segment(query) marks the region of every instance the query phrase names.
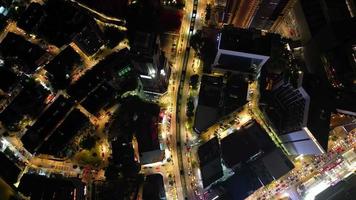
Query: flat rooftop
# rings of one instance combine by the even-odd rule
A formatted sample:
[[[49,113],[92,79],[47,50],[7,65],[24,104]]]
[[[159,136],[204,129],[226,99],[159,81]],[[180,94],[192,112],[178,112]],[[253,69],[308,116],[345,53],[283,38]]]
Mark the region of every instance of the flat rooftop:
[[[166,199],[166,196],[164,186],[163,176],[160,174],[150,174],[152,175],[147,175],[143,184],[143,199]]]
[[[236,173],[225,181],[221,183],[221,186],[225,188],[226,189],[225,193],[226,199],[237,200],[242,200],[249,196],[252,193],[259,188],[263,186],[258,178],[254,172],[251,168],[247,166],[243,166],[243,167],[239,169]]]
[[[9,69],[2,67],[0,67],[0,89],[5,92],[11,92],[12,87],[17,83],[19,79],[15,73]]]
[[[325,101],[325,99],[332,99],[334,95],[333,91],[329,89],[328,85],[321,80],[315,76],[311,76],[309,77],[305,77],[305,81],[303,81],[303,87],[309,95],[310,97],[309,113],[308,115],[307,126],[323,149],[327,150],[330,127],[330,123],[331,113],[334,109],[333,101]]]
[[[28,115],[33,118],[37,117],[46,105],[44,102],[50,93],[42,85],[38,84],[32,79],[27,79],[23,81],[23,88],[11,103],[7,106],[5,110],[0,113],[0,119],[5,126],[10,129],[12,127],[16,127],[18,122],[23,119],[24,115]]]
[[[20,61],[24,62],[25,65],[19,67],[21,68],[22,67],[24,71],[32,73],[37,67],[36,62],[45,52],[42,48],[37,45],[33,44],[25,39],[23,37],[13,33],[9,32],[3,40],[0,45],[0,50],[2,54],[5,58],[8,57],[15,57]]]
[[[53,77],[52,83],[53,83],[55,87],[60,88],[66,88],[69,84],[73,75],[73,71],[75,70],[77,64],[79,64],[81,60],[81,58],[78,53],[77,53],[69,46],[68,46],[63,50],[53,59],[46,65],[45,65],[44,69],[50,73]]]
[[[223,78],[221,77],[207,75],[203,75],[201,79],[201,84],[200,88],[198,105],[202,105],[212,107],[217,107],[219,104],[221,97],[221,91],[223,84]]]
[[[0,164],[1,162],[0,169],[0,178],[2,179],[10,185],[10,184],[14,184],[17,180],[18,177],[21,171],[21,169],[15,164],[6,156],[4,152],[0,152]]]
[[[221,140],[222,157],[228,167],[232,168],[238,164],[247,162],[250,158],[256,155],[260,152],[268,151],[274,148],[275,146],[273,142],[263,128],[258,125],[256,121],[251,121],[248,125],[243,127],[239,130],[227,136]]]
[[[84,29],[73,38],[74,43],[87,55],[89,56],[95,54],[99,49],[101,47],[106,43],[103,39],[103,34],[96,23],[93,22],[83,28]]]
[[[80,111],[77,109],[73,109],[64,120],[58,127],[50,136],[44,143],[39,150],[40,153],[44,153],[52,155],[60,155],[60,153],[64,148],[83,127],[89,123],[89,119]]]
[[[23,143],[25,148],[30,152],[35,152],[38,148],[44,141],[47,136],[53,132],[55,128],[58,124],[65,116],[70,110],[74,104],[74,102],[62,96],[58,96],[58,98],[43,112],[32,126],[28,128],[25,134],[21,139]]]
[[[115,52],[106,57],[97,64],[90,70],[88,71],[78,80],[67,89],[68,94],[77,100],[80,101],[85,97],[98,85],[106,80],[112,79],[114,75],[116,75],[117,71],[124,68],[127,64],[128,54],[128,50],[126,48],[118,52]]]
[[[215,68],[228,71],[237,71],[241,73],[255,73],[254,69],[252,66],[253,62],[254,63],[258,65],[262,62],[262,59],[258,59],[246,57],[231,55],[225,54],[221,54],[218,60],[218,64],[213,66]]]
[[[115,96],[115,92],[114,88],[110,85],[105,82],[91,92],[81,104],[84,107],[92,114],[97,116],[99,113],[99,111],[108,105],[113,103],[113,100]]]
[[[223,176],[222,166],[221,165],[220,148],[218,140],[215,136],[214,138],[203,144],[198,148],[198,155],[199,159],[200,167],[203,183],[204,188],[207,187],[214,182]]]
[[[219,46],[218,48],[221,49],[239,52],[269,56],[271,49],[271,38],[267,35],[262,35],[261,31],[245,29],[235,28],[224,28],[221,32]]]
[[[79,200],[85,200],[84,192],[85,184],[78,179],[74,178],[69,178],[61,177],[59,174],[58,177],[49,177],[32,174],[24,174],[20,180],[20,184],[18,188],[21,193],[28,197],[32,199],[66,199],[70,200],[74,199]]]
[[[224,98],[224,104],[223,102],[224,110],[224,114],[228,114],[243,106],[247,103],[248,87],[248,81],[243,78],[242,76],[236,75],[231,75],[228,79],[226,85],[223,100]]]
[[[223,81],[222,77],[211,76],[207,75],[203,75],[201,81],[198,103],[196,110],[194,125],[194,129],[199,132],[203,131],[209,127],[217,121],[219,116],[219,106],[221,102],[222,97]]]

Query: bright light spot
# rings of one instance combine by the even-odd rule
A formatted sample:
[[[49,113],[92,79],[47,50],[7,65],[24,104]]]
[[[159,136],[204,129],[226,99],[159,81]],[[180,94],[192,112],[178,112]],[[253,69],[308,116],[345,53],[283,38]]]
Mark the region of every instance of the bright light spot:
[[[294,159],[296,160],[303,160],[304,156],[305,155],[301,154]]]
[[[166,75],[165,71],[162,69],[161,68],[160,73],[163,77],[164,76]]]
[[[153,79],[152,78],[151,76],[141,75],[139,76],[142,78],[149,79]]]
[[[307,200],[314,200],[316,195],[323,191],[330,186],[325,182],[323,181],[319,183],[307,190],[307,193],[304,199]]]
[[[214,200],[215,200],[219,198],[219,195],[218,195],[213,198],[211,199]]]
[[[44,176],[47,174],[42,170],[40,170],[39,173],[39,175]]]
[[[149,76],[152,76],[150,77],[155,78],[156,74],[156,70],[152,68],[147,69],[149,70],[148,74],[149,72]]]
[[[281,196],[282,198],[286,198],[291,196],[286,192],[284,192]]]

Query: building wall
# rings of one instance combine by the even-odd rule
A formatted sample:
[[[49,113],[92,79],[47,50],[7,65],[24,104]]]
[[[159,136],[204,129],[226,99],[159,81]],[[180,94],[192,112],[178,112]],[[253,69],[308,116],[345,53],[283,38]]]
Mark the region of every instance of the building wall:
[[[219,65],[219,60],[222,55],[229,55],[237,57],[245,58],[249,58],[253,60],[253,63],[251,63],[251,68],[253,68],[254,73],[250,74],[253,75],[257,75],[259,74],[262,67],[267,61],[269,58],[269,56],[254,54],[241,52],[226,50],[222,49],[218,49],[218,51],[215,58],[212,69],[216,71],[226,72],[230,71],[231,72],[239,73],[239,66],[231,66],[233,67],[237,67],[233,70],[226,70],[215,67],[215,66]],[[244,74],[243,72],[240,73]]]
[[[351,17],[355,17],[356,15],[356,1],[354,0],[346,0],[346,3],[351,16]]]
[[[267,113],[270,119],[273,123],[275,127],[281,135],[300,129],[307,124],[308,114],[309,110],[310,98],[308,94],[306,93],[302,87],[295,88],[289,83],[282,80],[274,86],[272,93],[273,97],[270,102],[270,108]]]
[[[146,164],[150,164],[163,161],[165,155],[165,151],[160,149],[159,149],[147,152],[140,153],[143,155],[141,156],[140,157],[140,163],[144,165]]]
[[[299,1],[300,0],[291,0],[288,5],[287,5],[283,15],[279,17],[269,31],[277,33],[285,37],[290,38],[296,40],[300,40],[304,42],[308,42],[311,38],[311,34],[301,5]]]
[[[254,16],[250,25],[250,27],[252,27],[258,29],[269,30],[272,26],[274,22],[287,4],[288,0],[262,0]]]
[[[321,28],[322,28],[328,23],[349,18],[355,13],[355,6],[353,0],[290,0],[279,19],[276,20],[270,31],[278,33],[286,37],[291,38],[296,40],[300,40],[304,43],[306,43],[311,39],[313,35],[317,34]]]
[[[227,24],[230,24],[236,27],[245,28],[249,27],[249,26],[254,15],[255,14],[260,1],[261,0],[227,0],[227,2],[225,12],[225,20]]]
[[[282,135],[281,134],[280,138],[283,144],[291,155],[298,155],[302,154],[307,155],[318,155],[324,153],[324,151],[320,146],[320,145],[310,133],[308,129],[304,127],[304,128],[298,131],[292,132],[288,134]]]

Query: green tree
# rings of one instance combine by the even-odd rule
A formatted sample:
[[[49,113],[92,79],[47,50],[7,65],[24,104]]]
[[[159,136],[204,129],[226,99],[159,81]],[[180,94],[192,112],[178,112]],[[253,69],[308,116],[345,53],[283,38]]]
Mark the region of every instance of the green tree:
[[[98,137],[97,136],[87,135],[88,136],[84,136],[80,142],[80,144],[79,144],[81,148],[89,150],[93,148],[95,145],[98,139]]]
[[[201,52],[203,45],[204,47],[204,40],[202,32],[202,30],[197,30],[195,34],[191,36],[190,43],[191,46],[197,53],[199,57]]]
[[[187,104],[187,109],[186,113],[187,117],[191,118],[192,117],[194,116],[194,111],[195,107],[194,104],[194,100],[191,96],[190,98],[189,96]]]

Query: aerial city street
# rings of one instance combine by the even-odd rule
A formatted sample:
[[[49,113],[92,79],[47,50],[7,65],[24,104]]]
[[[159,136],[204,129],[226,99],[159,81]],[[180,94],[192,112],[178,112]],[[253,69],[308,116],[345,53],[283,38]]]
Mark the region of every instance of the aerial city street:
[[[356,193],[356,0],[0,0],[0,200],[312,200],[354,200]]]

